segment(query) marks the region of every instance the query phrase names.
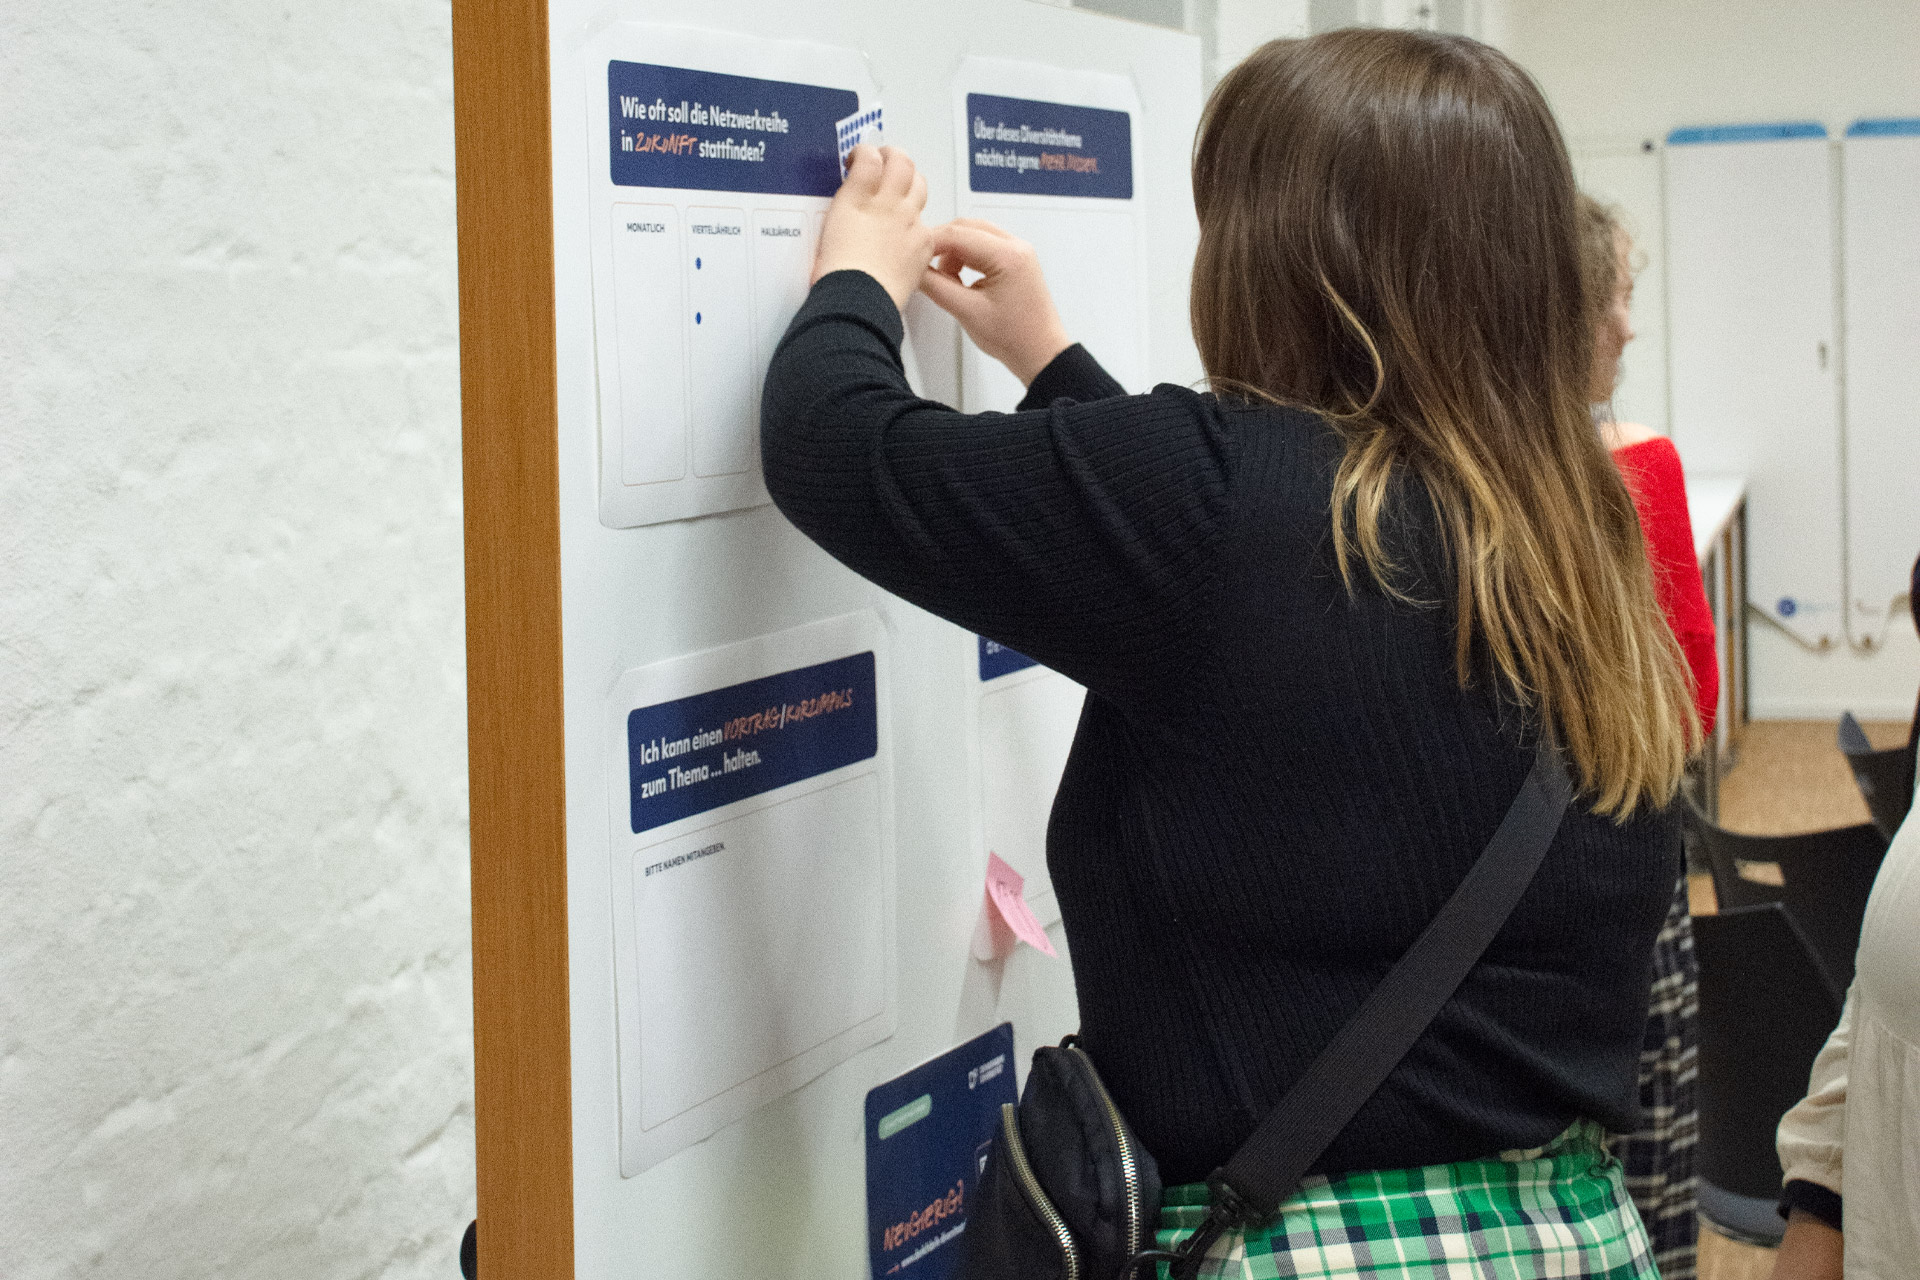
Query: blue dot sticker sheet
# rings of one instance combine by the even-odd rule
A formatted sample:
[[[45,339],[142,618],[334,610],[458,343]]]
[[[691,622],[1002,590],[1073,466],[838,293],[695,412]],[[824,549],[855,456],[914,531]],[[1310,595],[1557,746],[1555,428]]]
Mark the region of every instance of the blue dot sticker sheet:
[[[855,147],[865,144],[877,146],[884,145],[883,106],[877,102],[870,107],[837,121],[835,127],[839,159],[843,177],[848,168],[851,154]]]

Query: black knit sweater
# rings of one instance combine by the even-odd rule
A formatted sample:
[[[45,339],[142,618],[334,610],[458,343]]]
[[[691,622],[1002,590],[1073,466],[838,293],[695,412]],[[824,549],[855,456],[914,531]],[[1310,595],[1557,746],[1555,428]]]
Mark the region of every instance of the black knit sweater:
[[[1359,576],[1350,594],[1331,561],[1329,493],[1341,442],[1328,423],[1303,412],[1227,403],[1171,385],[1129,398],[1082,348],[1069,348],[1036,379],[1018,413],[965,415],[912,395],[901,372],[899,312],[871,276],[841,271],[818,282],[772,360],[764,393],[763,455],[767,486],[784,515],[851,569],[928,610],[1030,655],[1089,689],[1048,831],[1048,864],[1069,941],[1085,1044],[1169,1184],[1203,1178],[1237,1146],[1433,916],[1486,845],[1532,763],[1525,719],[1484,679],[1463,690],[1455,675],[1450,609],[1396,602]],[[1545,1143],[1582,1115],[1622,1129],[1635,1120],[1635,1067],[1647,1011],[1651,950],[1678,872],[1679,833],[1671,814],[1644,812],[1623,824],[1593,815],[1576,800],[1531,887],[1493,946],[1423,1038],[1320,1161],[1320,1172],[1456,1161]],[[1430,507],[1414,484],[1403,485],[1387,524],[1411,595],[1438,603],[1448,594]]]

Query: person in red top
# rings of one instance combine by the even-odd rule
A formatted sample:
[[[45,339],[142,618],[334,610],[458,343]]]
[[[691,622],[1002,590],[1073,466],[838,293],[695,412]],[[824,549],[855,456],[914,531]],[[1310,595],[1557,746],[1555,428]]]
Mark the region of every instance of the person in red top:
[[[1583,268],[1593,305],[1594,363],[1590,392],[1595,420],[1636,507],[1652,569],[1657,600],[1687,661],[1704,738],[1710,741],[1718,699],[1718,674],[1714,627],[1695,550],[1680,459],[1671,441],[1642,425],[1615,421],[1610,405],[1624,348],[1634,337],[1630,317],[1633,276],[1631,239],[1612,210],[1583,194],[1579,206]],[[1626,1184],[1647,1229],[1663,1280],[1695,1280],[1698,1226],[1694,1152],[1698,1121],[1695,1087],[1698,986],[1684,874],[1655,946],[1653,989],[1640,1062],[1641,1125],[1635,1132],[1611,1136],[1611,1147],[1624,1166]]]
[[[1596,421],[1637,509],[1652,566],[1658,602],[1680,645],[1693,679],[1696,704],[1704,736],[1712,733],[1718,701],[1718,673],[1714,627],[1695,550],[1680,459],[1670,439],[1641,424],[1617,422],[1609,410],[1624,348],[1635,337],[1629,316],[1634,280],[1631,240],[1612,211],[1589,196],[1581,196],[1582,249],[1599,281],[1598,297],[1605,307],[1596,317],[1594,370],[1590,396],[1596,406]]]
[[[1680,458],[1671,440],[1639,424],[1608,421],[1601,422],[1601,431],[1635,504],[1652,566],[1658,602],[1685,656],[1693,682],[1695,701],[1704,737],[1712,736],[1719,695],[1715,630],[1696,554]]]

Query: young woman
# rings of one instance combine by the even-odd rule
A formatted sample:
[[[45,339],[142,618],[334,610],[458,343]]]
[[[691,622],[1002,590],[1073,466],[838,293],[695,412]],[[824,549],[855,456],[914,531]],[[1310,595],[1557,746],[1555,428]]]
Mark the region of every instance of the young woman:
[[[1580,788],[1537,877],[1484,959],[1274,1222],[1218,1241],[1205,1275],[1432,1276],[1473,1257],[1482,1276],[1653,1276],[1646,1239],[1599,1133],[1631,1125],[1651,947],[1678,871],[1678,826],[1668,808],[1695,732],[1680,655],[1659,612],[1632,503],[1586,411],[1593,349],[1569,161],[1539,89],[1502,54],[1464,38],[1353,29],[1264,47],[1221,81],[1203,118],[1192,171],[1201,232],[1192,285],[1192,323],[1214,394],[1167,386],[1129,397],[1062,328],[1030,248],[980,223],[923,228],[924,184],[900,152],[860,151],[823,230],[814,288],[771,363],[764,396],[763,459],[770,492],[791,521],[857,572],[948,619],[1027,653],[1087,686],[1087,701],[1050,821],[1048,861],[1071,949],[1085,1048],[1171,1189],[1161,1240],[1175,1244],[1202,1179],[1240,1143],[1412,942],[1483,850],[1550,731]],[[966,415],[912,395],[900,370],[900,307],[921,287],[1029,387],[1019,413]]]
[[[1654,572],[1656,598],[1687,660],[1703,734],[1711,735],[1718,695],[1717,655],[1712,619],[1696,557],[1680,460],[1671,442],[1642,425],[1615,421],[1610,406],[1625,346],[1633,339],[1630,312],[1633,285],[1632,240],[1612,211],[1584,193],[1579,197],[1581,249],[1594,313],[1595,355],[1590,395],[1598,428],[1633,497]],[[1654,983],[1639,1065],[1640,1122],[1632,1132],[1613,1136],[1610,1145],[1623,1166],[1626,1184],[1647,1229],[1662,1280],[1692,1280],[1697,1273],[1698,1224],[1694,1153],[1699,1123],[1696,1096],[1698,984],[1685,879],[1681,878],[1654,947]]]

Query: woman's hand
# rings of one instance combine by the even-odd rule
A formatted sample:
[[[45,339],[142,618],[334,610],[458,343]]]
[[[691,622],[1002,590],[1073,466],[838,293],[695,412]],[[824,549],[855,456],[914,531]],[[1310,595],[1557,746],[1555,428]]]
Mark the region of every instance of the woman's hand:
[[[1795,1209],[1790,1213],[1788,1226],[1777,1253],[1771,1280],[1842,1280],[1844,1255],[1843,1234],[1801,1209]]]
[[[919,285],[933,301],[955,317],[972,340],[984,352],[1003,364],[1026,386],[1072,342],[1062,325],[1033,247],[990,223],[962,218],[932,231],[935,262],[924,272]],[[978,272],[981,278],[969,286],[960,281],[963,268]]]
[[[831,272],[852,268],[871,274],[885,289],[901,309],[918,287],[933,253],[932,234],[919,220],[927,201],[927,184],[905,153],[895,148],[861,145],[852,152],[848,173],[827,211],[811,279],[815,282]]]

